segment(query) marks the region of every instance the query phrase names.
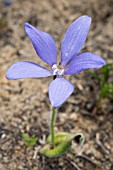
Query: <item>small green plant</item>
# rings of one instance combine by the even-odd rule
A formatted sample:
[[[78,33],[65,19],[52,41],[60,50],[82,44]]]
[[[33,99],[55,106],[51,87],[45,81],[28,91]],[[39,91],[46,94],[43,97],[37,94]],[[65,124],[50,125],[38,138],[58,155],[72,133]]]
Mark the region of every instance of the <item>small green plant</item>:
[[[0,30],[3,30],[8,28],[8,22],[5,18],[4,20],[4,17],[0,16]]]
[[[99,74],[92,72],[88,71],[89,74],[93,77],[99,81],[100,89],[100,100],[104,98],[108,98],[112,100],[113,100],[113,83],[109,83],[108,81],[110,76],[111,71],[113,71],[113,65],[107,63],[104,67],[101,68],[101,74],[97,75]]]
[[[24,145],[28,147],[29,146],[34,146],[36,143],[38,139],[35,135],[30,136],[26,133],[22,133],[21,135],[24,141]]]

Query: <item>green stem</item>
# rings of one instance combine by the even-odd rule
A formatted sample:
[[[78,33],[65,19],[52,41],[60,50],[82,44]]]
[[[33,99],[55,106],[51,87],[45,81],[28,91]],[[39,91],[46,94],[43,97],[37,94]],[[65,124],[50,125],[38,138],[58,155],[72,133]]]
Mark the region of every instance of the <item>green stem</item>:
[[[51,135],[51,141],[53,145],[54,148],[55,145],[55,135],[54,128],[55,118],[56,112],[56,108],[52,107],[51,112],[51,119],[50,123]]]

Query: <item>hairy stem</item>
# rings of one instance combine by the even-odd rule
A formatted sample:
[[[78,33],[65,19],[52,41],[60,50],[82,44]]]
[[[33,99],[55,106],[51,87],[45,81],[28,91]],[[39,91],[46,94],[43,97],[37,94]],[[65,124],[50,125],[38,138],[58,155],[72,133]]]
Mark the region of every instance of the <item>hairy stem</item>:
[[[56,108],[52,107],[51,112],[51,119],[50,123],[51,137],[51,142],[54,148],[55,144],[55,137],[54,126],[56,113]]]

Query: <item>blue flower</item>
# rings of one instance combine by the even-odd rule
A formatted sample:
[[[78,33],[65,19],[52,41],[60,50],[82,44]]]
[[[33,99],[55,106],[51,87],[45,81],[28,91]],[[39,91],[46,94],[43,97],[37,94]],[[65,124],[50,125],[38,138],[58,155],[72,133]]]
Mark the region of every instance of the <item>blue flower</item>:
[[[11,66],[8,70],[6,74],[6,77],[13,80],[25,78],[38,78],[51,76],[55,76],[57,78],[50,83],[49,90],[49,98],[52,106],[54,107],[58,107],[71,95],[74,90],[74,85],[70,82],[63,78],[63,75],[68,75],[75,74],[84,70],[91,68],[99,68],[105,65],[106,63],[104,59],[103,59],[99,56],[98,55],[87,52],[80,54],[79,53],[86,39],[89,29],[91,22],[91,18],[87,16],[81,16],[71,24],[66,33],[62,42],[61,47],[61,60],[57,65],[57,50],[54,39],[53,40],[52,36],[47,33],[41,31],[37,29],[28,23],[25,23],[25,30],[35,49],[38,56],[45,62],[49,65],[51,66],[51,70],[48,70],[42,67],[35,63],[26,61],[18,62]]]
[[[3,0],[3,4],[6,6],[8,6],[12,5],[12,0]]]

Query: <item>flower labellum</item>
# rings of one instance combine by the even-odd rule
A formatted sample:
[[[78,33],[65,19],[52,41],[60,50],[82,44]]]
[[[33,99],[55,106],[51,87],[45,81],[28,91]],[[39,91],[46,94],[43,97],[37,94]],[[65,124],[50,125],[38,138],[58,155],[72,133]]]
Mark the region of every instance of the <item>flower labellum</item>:
[[[51,70],[48,70],[35,63],[26,61],[17,62],[9,68],[6,74],[6,78],[13,80],[25,78],[38,78],[52,76],[56,76],[55,80],[54,80],[50,83],[49,90],[49,98],[52,106],[54,107],[58,107],[63,104],[64,101],[71,95],[74,90],[74,85],[70,82],[63,78],[63,75],[77,74],[77,73],[87,69],[94,68],[99,68],[105,65],[106,63],[104,59],[97,55],[89,52],[87,52],[80,54],[79,53],[82,47],[85,42],[90,26],[91,22],[91,18],[88,16],[81,16],[71,24],[66,32],[63,40],[61,46],[61,59],[60,63],[57,63],[57,50],[54,39],[49,34],[37,29],[28,23],[25,23],[25,30],[34,47],[37,54],[40,58],[42,60],[51,66]]]

